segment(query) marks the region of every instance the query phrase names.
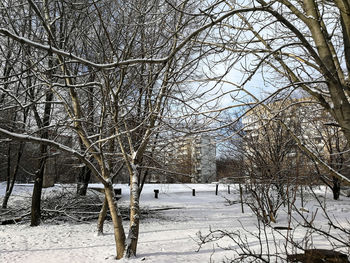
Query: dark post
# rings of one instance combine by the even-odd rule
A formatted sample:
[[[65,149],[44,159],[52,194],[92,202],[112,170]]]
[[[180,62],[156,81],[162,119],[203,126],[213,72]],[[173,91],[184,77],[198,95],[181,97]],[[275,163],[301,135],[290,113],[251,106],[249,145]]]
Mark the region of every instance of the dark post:
[[[228,194],[230,194],[230,185],[228,185]]]
[[[195,196],[195,189],[192,189],[192,196]]]
[[[219,184],[216,184],[216,195],[218,195],[218,188]]]
[[[154,189],[155,197],[157,199],[158,199],[159,189]]]
[[[303,186],[302,184],[300,189],[301,191],[301,207],[304,207],[304,201],[303,190]]]
[[[239,184],[240,199],[241,205],[241,209],[242,213],[244,213],[243,198],[243,192],[241,184]]]

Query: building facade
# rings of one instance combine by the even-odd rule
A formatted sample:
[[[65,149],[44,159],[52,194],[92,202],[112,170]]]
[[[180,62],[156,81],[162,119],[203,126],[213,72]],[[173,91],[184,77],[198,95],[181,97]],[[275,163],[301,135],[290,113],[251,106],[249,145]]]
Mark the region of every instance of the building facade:
[[[216,146],[215,141],[211,136],[205,135],[196,135],[192,136],[180,137],[172,142],[167,155],[166,160],[168,168],[172,173],[172,175],[167,175],[166,181],[172,180],[173,182],[192,183],[209,183],[216,180]]]

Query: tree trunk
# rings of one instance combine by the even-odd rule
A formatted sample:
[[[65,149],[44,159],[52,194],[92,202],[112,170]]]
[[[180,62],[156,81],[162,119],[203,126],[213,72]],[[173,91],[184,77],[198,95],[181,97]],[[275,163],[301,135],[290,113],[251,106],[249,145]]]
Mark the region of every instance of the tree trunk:
[[[81,196],[86,196],[88,186],[91,176],[91,171],[87,166],[83,166],[85,167],[82,167],[79,173],[77,180],[77,194]]]
[[[35,179],[33,192],[32,196],[31,213],[31,226],[37,226],[40,224],[41,216],[41,198],[43,182],[44,173],[47,156],[45,156],[47,148],[47,146],[43,145],[41,147],[41,153],[42,155],[40,161],[39,168],[35,175]]]
[[[37,226],[40,224],[41,214],[41,196],[43,184],[43,180],[45,169],[46,161],[48,157],[48,146],[44,144],[41,144],[40,149],[40,157],[39,168],[37,172],[36,171],[33,193],[32,197],[31,218],[31,226]],[[37,121],[39,127],[45,130],[41,133],[41,138],[45,139],[49,139],[49,132],[47,129],[50,123],[51,109],[51,102],[53,98],[53,94],[50,89],[46,94],[46,102],[44,110],[44,114],[42,122],[38,116]],[[34,112],[38,115],[37,111]],[[53,65],[50,62],[49,65]]]
[[[7,178],[7,183],[6,190],[2,205],[2,208],[6,209],[8,204],[8,201],[10,197],[14,186],[18,171],[19,165],[23,152],[24,147],[24,143],[20,141],[20,145],[18,150],[16,163],[13,171],[11,176],[11,155],[10,157],[11,151],[11,147],[9,143],[8,155],[8,159]]]
[[[117,255],[116,259],[120,259],[124,256],[125,246],[125,236],[124,229],[122,223],[122,218],[120,212],[119,212],[112,184],[107,186],[105,186],[105,196],[107,200],[108,204],[108,208],[109,208],[113,223],[114,229],[114,233],[116,245]]]
[[[11,145],[9,142],[7,152],[7,166],[6,183],[7,181],[6,188],[6,193],[3,201],[2,208],[7,208],[7,203],[9,198],[9,194],[6,194],[9,192],[11,184]]]
[[[334,200],[338,200],[340,195],[340,181],[337,177],[333,177],[333,185],[332,189],[333,195]]]
[[[135,169],[134,167],[134,172],[131,178],[130,183],[130,226],[127,240],[126,245],[126,255],[124,255],[128,258],[136,256],[138,239],[139,233],[140,215],[139,202],[139,174],[136,167]]]
[[[5,209],[6,209],[8,205],[8,201],[10,197],[14,186],[15,180],[15,175],[12,179],[12,180],[8,186],[7,185],[6,190],[2,205],[2,208]]]
[[[103,235],[103,228],[105,219],[107,214],[108,206],[108,202],[106,197],[105,197],[101,210],[99,214],[97,226],[97,231],[98,235]]]

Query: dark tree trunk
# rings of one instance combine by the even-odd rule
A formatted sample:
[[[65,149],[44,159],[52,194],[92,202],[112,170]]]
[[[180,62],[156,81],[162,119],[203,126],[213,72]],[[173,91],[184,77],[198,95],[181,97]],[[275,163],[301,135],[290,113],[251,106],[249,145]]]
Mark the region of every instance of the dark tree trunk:
[[[41,145],[41,152],[42,156],[40,160],[39,168],[35,175],[35,179],[33,192],[32,196],[31,213],[31,226],[37,226],[40,224],[41,218],[41,198],[43,182],[44,173],[47,156],[45,155],[47,150],[47,146],[43,145]]]
[[[23,152],[24,147],[24,143],[22,142],[21,141],[17,154],[17,158],[15,166],[13,171],[11,175],[11,145],[9,144],[8,152],[8,156],[7,173],[7,183],[6,190],[2,205],[2,208],[6,209],[8,204],[8,201],[12,193],[13,188],[15,183],[18,171],[19,165]]]
[[[86,195],[88,186],[91,176],[91,171],[88,167],[84,166],[85,167],[82,167],[79,173],[77,180],[77,195],[84,196]]]
[[[332,189],[333,195],[334,200],[338,200],[340,196],[340,182],[338,178],[337,177],[333,177],[333,185]]]
[[[31,226],[37,226],[40,224],[41,216],[41,197],[46,161],[48,157],[48,146],[44,144],[40,144],[40,157],[39,166],[37,171],[35,175],[35,179],[33,192],[32,196],[31,219]],[[46,94],[46,104],[45,104],[43,120],[41,121],[38,113],[35,108],[35,113],[37,116],[36,121],[37,119],[38,126],[42,128],[43,130],[41,134],[41,138],[45,139],[49,139],[49,132],[47,129],[50,123],[51,109],[51,102],[53,98],[53,94],[51,90],[48,90]]]
[[[41,198],[46,161],[48,157],[48,146],[44,144],[40,144],[40,159],[38,169],[35,175],[35,179],[33,192],[32,196],[31,217],[31,226],[39,226],[41,219]],[[43,112],[42,118],[41,118],[36,104],[33,104],[32,107],[34,115],[37,125],[41,130],[40,137],[43,139],[49,139],[49,132],[48,127],[50,124],[50,120],[52,107],[52,103],[54,95],[53,91],[51,90],[51,86],[47,86],[45,93],[45,104]],[[50,50],[48,53],[48,69],[47,73],[49,82],[53,80],[54,68],[55,64],[52,52]],[[34,90],[30,88],[32,99],[36,99],[34,96]],[[28,66],[31,67],[32,66],[30,61],[28,61]],[[51,45],[51,40],[49,40],[49,45]]]

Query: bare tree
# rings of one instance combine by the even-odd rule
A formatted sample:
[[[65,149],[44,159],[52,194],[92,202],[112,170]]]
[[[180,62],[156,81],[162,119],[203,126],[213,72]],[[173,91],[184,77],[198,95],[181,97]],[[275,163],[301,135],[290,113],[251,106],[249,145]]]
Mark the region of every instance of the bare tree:
[[[281,124],[281,120],[292,130],[294,134],[300,134],[302,122],[298,113],[298,109],[293,105],[294,100],[287,100],[279,100],[268,103],[273,112],[266,110],[264,106],[260,105],[251,110],[248,114],[243,117],[242,121],[228,127],[224,135],[236,134],[231,140],[227,140],[226,145],[227,152],[222,151],[227,156],[232,156],[241,160],[240,168],[247,192],[246,202],[250,207],[265,223],[276,222],[278,210],[283,205],[285,205],[289,198],[288,193],[298,188],[302,183],[306,184],[310,183],[310,179],[304,180],[311,177],[310,171],[306,172],[307,158],[301,153],[292,137],[289,133]],[[231,117],[226,122],[231,123]]]
[[[350,140],[350,125],[349,114],[350,110],[349,95],[349,34],[350,30],[349,15],[350,5],[348,0],[330,1],[316,1],[312,0],[292,1],[287,0],[267,1],[263,0],[231,1],[216,1],[216,8],[205,14],[212,17],[225,13],[227,17],[220,23],[213,25],[211,33],[202,43],[216,49],[218,54],[217,63],[226,62],[227,68],[220,78],[216,75],[216,80],[224,81],[235,87],[235,94],[241,93],[241,99],[245,95],[251,97],[256,105],[262,102],[249,87],[249,82],[258,75],[262,86],[273,88],[278,92],[289,88],[303,90],[317,101],[334,119],[341,128],[348,141]],[[349,180],[318,159],[318,163],[342,181],[349,183]],[[294,138],[298,144],[309,156],[317,161],[317,157],[295,136]],[[234,81],[230,76],[239,70],[243,75],[240,81]],[[213,73],[216,67],[211,66]]]
[[[31,77],[28,72],[24,72],[26,62],[24,58],[26,53],[26,49],[16,45],[16,43],[9,39],[0,42],[1,65],[0,69],[1,75],[0,98],[1,116],[0,114],[1,126],[13,132],[23,132],[26,128],[29,109],[27,106],[30,100],[28,94],[23,93],[24,89],[27,88]],[[2,205],[3,208],[7,208],[8,202],[14,186],[19,169],[25,146],[25,142],[9,142],[5,140],[5,145],[7,145],[7,149],[3,159],[6,160],[6,190]],[[24,23],[22,28],[17,32],[25,36],[28,24]],[[1,10],[2,15],[5,15],[5,10]],[[2,18],[0,24],[5,22]],[[18,67],[13,66],[18,63]]]
[[[19,46],[23,46],[31,49],[30,68],[36,80],[28,87],[29,92],[40,85],[45,87],[43,96],[32,102],[31,108],[37,124],[23,133],[17,133],[1,128],[1,134],[15,140],[32,142],[41,144],[43,154],[47,152],[48,147],[53,147],[71,154],[85,164],[100,181],[103,185],[108,206],[113,222],[117,254],[117,258],[136,256],[140,219],[139,198],[146,173],[143,169],[145,164],[145,154],[151,142],[155,141],[157,131],[164,121],[162,117],[172,107],[168,107],[170,100],[177,100],[174,90],[180,89],[184,80],[188,78],[198,65],[197,61],[200,55],[194,47],[197,43],[190,41],[213,23],[209,22],[199,29],[193,29],[193,25],[207,22],[208,18],[202,15],[194,16],[185,12],[194,8],[195,3],[191,1],[180,2],[154,1],[149,2],[139,1],[110,1],[70,3],[65,1],[42,1],[36,2],[29,0],[23,2],[22,7],[32,11],[36,27],[26,37],[19,36],[14,29],[3,27],[0,30],[2,37],[15,40]],[[125,233],[118,205],[115,199],[112,182],[120,161],[124,163],[129,175],[130,183],[130,224],[128,237]],[[61,142],[57,136],[49,136],[50,128],[55,128],[55,134],[67,134],[81,141],[81,143],[70,145]],[[13,15],[17,10],[17,6],[6,6],[7,15],[6,19],[12,22]],[[48,157],[44,154],[43,161]]]
[[[248,75],[237,89],[255,98],[244,86],[256,73],[267,68],[285,78],[284,86],[304,89],[318,100],[344,130],[345,137],[350,140],[350,106],[347,96],[347,78],[349,66],[344,67],[349,57],[341,54],[348,53],[349,33],[348,12],[340,12],[349,9],[347,1],[319,2],[307,0],[293,4],[284,0],[268,3],[261,0],[244,2],[216,1],[207,5],[193,1],[127,1],[108,1],[71,3],[66,1],[28,1],[19,1],[26,10],[31,9],[36,23],[30,34],[22,36],[18,33],[18,25],[12,19],[18,11],[16,5],[3,5],[7,22],[0,27],[0,34],[3,39],[12,39],[20,46],[30,47],[32,58],[30,68],[36,79],[41,81],[47,89],[46,98],[41,109],[43,127],[35,126],[36,132],[27,131],[24,135],[1,129],[2,134],[13,139],[30,141],[52,146],[71,153],[82,161],[103,184],[109,209],[113,219],[117,249],[117,258],[136,255],[139,227],[139,200],[145,156],[148,147],[160,124],[166,124],[174,127],[182,121],[165,121],[176,103],[186,105],[185,116],[206,116],[212,122],[207,122],[198,129],[209,129],[223,110],[211,111],[210,106],[213,98],[202,104],[195,100],[196,106],[190,105],[191,95],[184,93],[181,87],[199,65],[197,61],[202,54],[231,55],[225,61],[234,62],[243,57],[255,59],[255,63],[242,65]],[[122,158],[130,177],[130,227],[128,239],[125,234],[112,187],[112,179],[117,165],[113,158]],[[58,133],[71,133],[81,140],[83,147],[69,147],[45,135],[51,124]],[[95,119],[85,110],[87,89],[93,89]],[[328,12],[322,12],[322,7],[332,12],[343,21],[340,28],[332,19],[328,20]],[[49,110],[53,113],[54,121],[47,118]],[[341,180],[347,179],[329,168]],[[40,82],[33,82],[29,87],[33,87]],[[213,79],[223,81],[222,76]],[[309,149],[303,149],[314,157]],[[300,147],[302,143],[294,136]],[[273,31],[275,37],[269,38]],[[288,125],[281,126],[288,130]]]

